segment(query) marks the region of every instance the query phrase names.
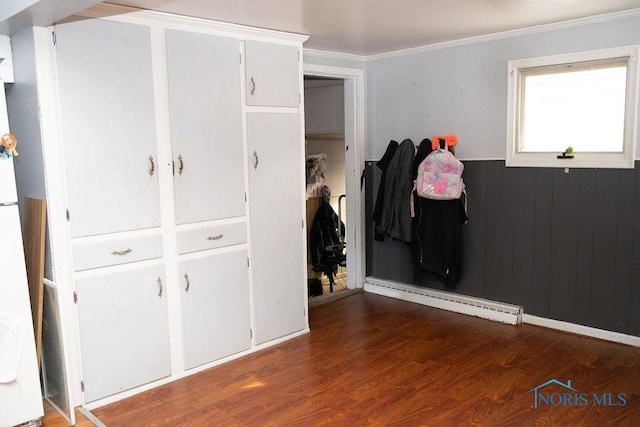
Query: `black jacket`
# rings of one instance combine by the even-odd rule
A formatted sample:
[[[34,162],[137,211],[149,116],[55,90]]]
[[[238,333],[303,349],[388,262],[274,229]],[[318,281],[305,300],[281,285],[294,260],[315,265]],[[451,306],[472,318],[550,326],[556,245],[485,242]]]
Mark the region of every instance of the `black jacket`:
[[[405,139],[396,150],[388,166],[384,183],[384,197],[380,222],[376,227],[377,232],[405,242],[411,242],[411,224],[412,222],[410,208],[411,196],[413,185],[413,178],[412,173],[415,154],[415,147],[413,143],[410,139]]]
[[[383,230],[378,227],[381,222],[382,214],[382,209],[384,204],[385,192],[385,185],[387,170],[390,163],[399,145],[397,141],[391,140],[388,145],[384,155],[376,164],[376,165],[382,172],[373,214],[374,232],[374,240],[383,241],[385,237]]]
[[[419,197],[414,190],[413,195],[415,214],[413,220],[413,238],[411,246],[411,250],[413,261],[420,269],[434,274],[444,279],[445,287],[452,289],[456,287],[462,275],[463,255],[462,226],[468,220],[463,199],[453,200],[432,200]],[[414,180],[417,176],[417,170],[419,165],[432,150],[431,142],[428,138],[421,142],[414,163]]]
[[[412,253],[419,258],[414,260],[422,270],[426,270],[444,278],[444,285],[449,288],[455,288],[461,278],[463,261],[462,228],[467,218],[462,200],[434,200],[419,198],[420,214],[416,218],[416,238],[412,244],[416,247]]]
[[[309,237],[309,245],[311,253],[312,270],[327,273],[336,271],[338,265],[346,260],[343,251],[343,244],[345,232],[345,226],[341,221],[339,226],[339,219],[336,213],[328,202],[323,200],[316,213],[311,226]]]

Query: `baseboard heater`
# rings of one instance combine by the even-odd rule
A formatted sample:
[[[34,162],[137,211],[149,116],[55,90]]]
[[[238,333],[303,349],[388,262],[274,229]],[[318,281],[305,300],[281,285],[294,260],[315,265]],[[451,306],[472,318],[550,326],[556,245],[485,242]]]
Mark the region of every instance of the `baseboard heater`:
[[[411,285],[369,277],[365,279],[364,291],[368,292],[442,309],[509,324],[516,325],[522,322],[523,309],[519,306],[501,303],[480,298],[468,296]]]

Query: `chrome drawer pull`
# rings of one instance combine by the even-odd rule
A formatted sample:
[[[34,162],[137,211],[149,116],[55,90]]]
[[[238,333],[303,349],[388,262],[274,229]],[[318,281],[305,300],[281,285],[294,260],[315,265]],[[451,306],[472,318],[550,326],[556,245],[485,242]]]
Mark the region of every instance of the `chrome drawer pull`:
[[[150,176],[153,176],[155,171],[155,165],[154,160],[152,156],[148,156],[150,157],[148,159],[150,163],[149,165],[148,172]]]
[[[111,254],[114,256],[123,256],[128,254],[132,252],[132,249],[130,248],[127,249],[122,251],[116,251],[114,250]]]
[[[255,93],[256,89],[256,85],[254,77],[251,77],[250,80],[251,85],[250,94],[252,97]]]
[[[190,284],[189,277],[187,273],[185,273],[184,277],[186,281],[185,293],[186,292],[188,293],[190,288]]]
[[[211,241],[218,240],[222,239],[224,236],[224,234],[220,234],[216,236],[209,236],[208,235],[207,240]]]
[[[160,277],[158,277],[157,280],[158,286],[159,288],[158,297],[161,298],[163,293],[163,288],[162,281]]]

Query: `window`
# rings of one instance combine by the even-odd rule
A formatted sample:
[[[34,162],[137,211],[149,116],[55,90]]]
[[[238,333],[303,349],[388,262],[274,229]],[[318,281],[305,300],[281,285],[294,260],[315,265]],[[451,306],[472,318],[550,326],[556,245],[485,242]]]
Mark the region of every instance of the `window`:
[[[509,89],[507,151],[506,166],[553,167],[634,168],[637,117],[638,93],[638,46],[630,46],[611,49],[509,61]]]

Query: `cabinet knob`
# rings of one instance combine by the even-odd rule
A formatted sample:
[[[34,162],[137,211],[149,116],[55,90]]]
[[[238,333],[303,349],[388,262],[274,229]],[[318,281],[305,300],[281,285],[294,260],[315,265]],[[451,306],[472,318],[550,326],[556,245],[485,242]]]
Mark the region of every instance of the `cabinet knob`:
[[[223,238],[224,236],[224,234],[218,234],[220,235],[212,236],[208,236],[206,239],[209,241],[219,240]]]
[[[188,293],[190,288],[190,284],[189,277],[187,273],[185,273],[184,277],[186,282],[186,286],[184,290]]]
[[[158,287],[158,297],[161,298],[163,294],[163,287],[162,280],[159,276],[157,279]]]
[[[179,155],[178,158],[179,164],[178,171],[179,175],[182,175],[184,167],[184,164],[183,159],[181,155]]]
[[[153,157],[150,155],[148,159],[149,161],[149,167],[148,172],[150,176],[153,176],[155,171],[155,165]]]

